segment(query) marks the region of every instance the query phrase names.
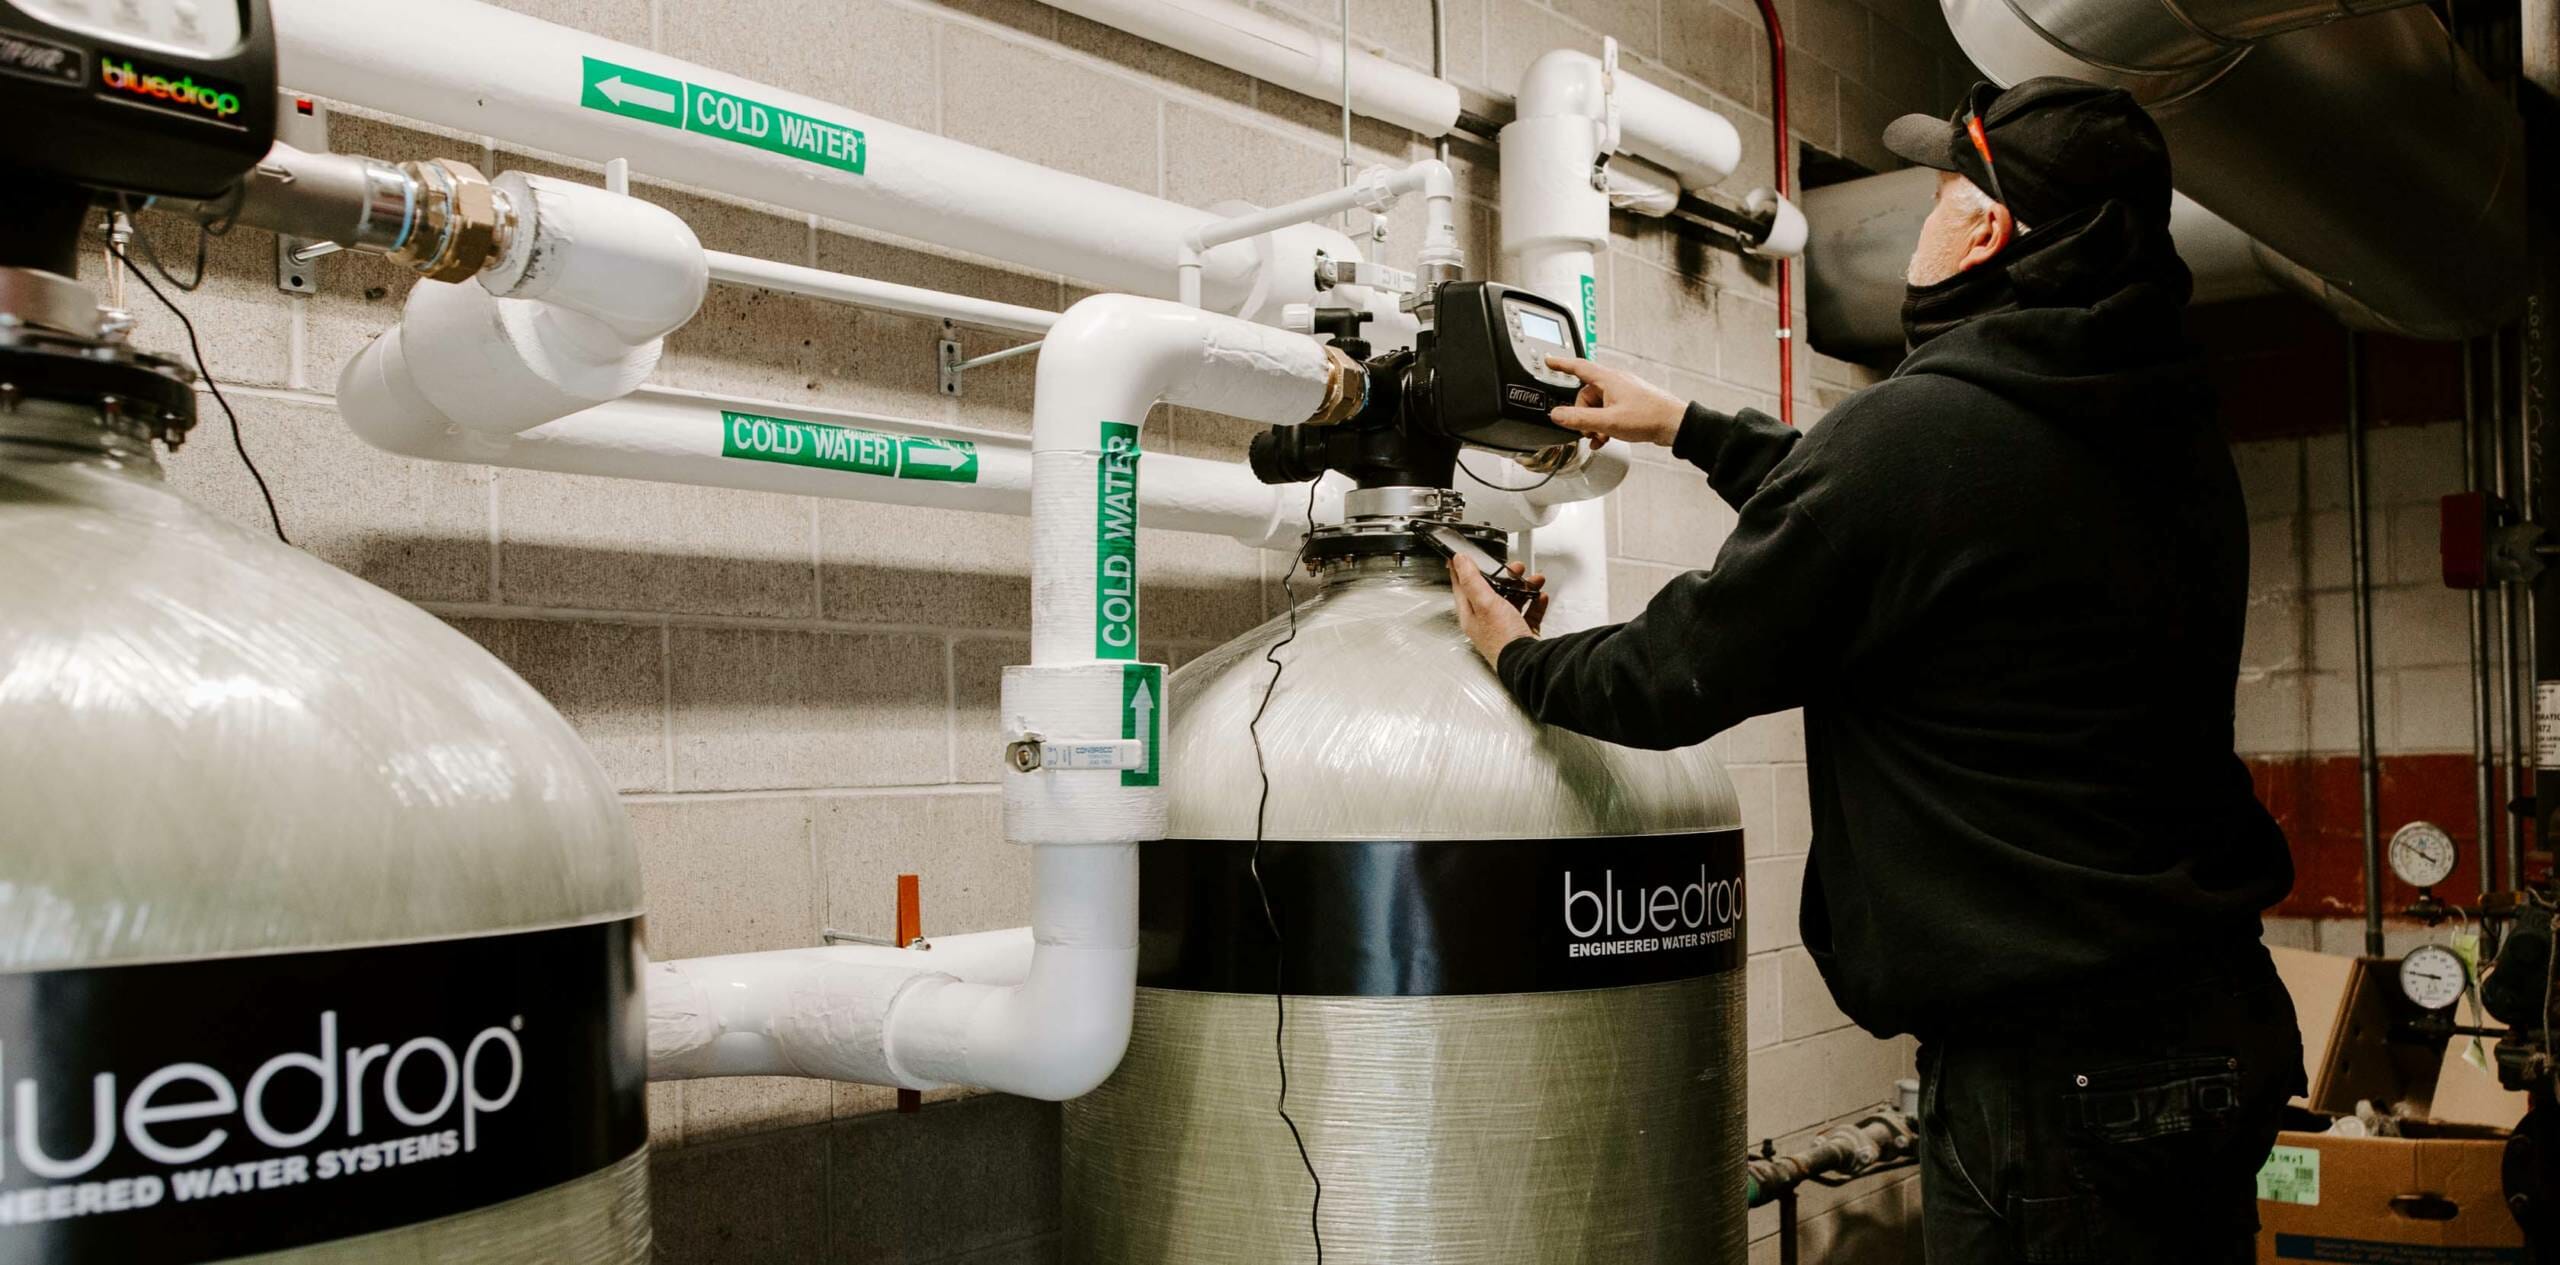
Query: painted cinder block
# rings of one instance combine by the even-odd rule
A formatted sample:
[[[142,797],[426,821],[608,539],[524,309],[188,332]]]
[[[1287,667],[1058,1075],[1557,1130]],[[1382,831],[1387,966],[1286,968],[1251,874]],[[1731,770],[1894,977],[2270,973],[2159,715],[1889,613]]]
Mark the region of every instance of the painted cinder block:
[[[947,677],[943,639],[939,634],[822,632],[791,629],[678,626],[671,632],[671,687],[676,787],[680,790],[741,790],[937,784],[949,777]]]

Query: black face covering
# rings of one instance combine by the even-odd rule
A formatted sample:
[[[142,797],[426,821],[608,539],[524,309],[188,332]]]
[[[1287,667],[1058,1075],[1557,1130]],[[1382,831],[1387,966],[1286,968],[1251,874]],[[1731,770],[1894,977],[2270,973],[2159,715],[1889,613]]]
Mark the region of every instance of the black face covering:
[[[1908,286],[1901,316],[1908,348],[1914,350],[1941,334],[1979,317],[2028,308],[2138,306],[2171,318],[2193,289],[2191,276],[2170,242],[2165,220],[2140,216],[2122,202],[2110,201],[2086,208],[2014,239],[1999,256],[1938,283]]]

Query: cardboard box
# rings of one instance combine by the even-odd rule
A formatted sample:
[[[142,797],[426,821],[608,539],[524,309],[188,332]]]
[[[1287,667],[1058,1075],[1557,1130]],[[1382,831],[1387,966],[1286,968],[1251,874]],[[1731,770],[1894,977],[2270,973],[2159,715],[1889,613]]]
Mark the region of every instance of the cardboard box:
[[[2277,949],[2278,965],[2302,1021],[2312,1111],[2351,1116],[2358,1100],[2404,1104],[2425,1119],[2404,1121],[2405,1137],[2381,1138],[2289,1131],[2282,1133],[2259,1179],[2259,1262],[2367,1262],[2376,1265],[2487,1265],[2528,1261],[2521,1232],[2504,1205],[2500,1173],[2507,1129],[2521,1116],[2524,1096],[2497,1087],[2494,1074],[2462,1061],[2463,1040],[2438,1049],[2388,1041],[2397,963],[2386,959],[2346,959]]]

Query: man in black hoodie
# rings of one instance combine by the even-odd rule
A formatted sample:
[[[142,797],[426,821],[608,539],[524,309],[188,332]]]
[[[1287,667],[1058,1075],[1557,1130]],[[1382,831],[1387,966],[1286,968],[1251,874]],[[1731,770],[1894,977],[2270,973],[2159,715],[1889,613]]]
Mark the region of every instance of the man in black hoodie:
[[[1932,1265],[2019,1261],[2251,1261],[2255,1175],[2302,1070],[2294,1015],[2261,944],[2259,915],[2291,887],[2289,852],[2233,750],[2233,700],[2248,575],[2244,506],[2199,362],[2178,331],[2191,280],[2170,243],[2168,158],[2155,125],[2124,92],[2046,78],[2002,92],[1980,84],[1950,121],[1911,115],[1886,132],[1890,148],[1944,173],[1913,266],[1904,319],[1912,350],[1890,379],[1845,399],[1810,433],[1677,401],[1624,372],[1571,360],[1585,390],[1556,420],[1603,438],[1666,443],[1740,513],[1713,569],[1676,578],[1631,622],[1543,639],[1468,568],[1453,568],[1463,625],[1523,707],[1543,722],[1636,747],[1685,747],[1754,715],[1803,707],[1814,832],[1800,914],[1802,937],[1845,1013],[1873,1034],[1922,1038],[1925,1233]]]

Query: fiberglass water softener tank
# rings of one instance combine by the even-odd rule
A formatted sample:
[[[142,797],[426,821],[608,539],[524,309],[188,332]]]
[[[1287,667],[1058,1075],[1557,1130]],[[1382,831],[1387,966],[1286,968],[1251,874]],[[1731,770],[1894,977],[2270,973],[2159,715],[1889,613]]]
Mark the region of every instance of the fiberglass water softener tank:
[[[1440,558],[1415,547],[1412,519],[1355,516],[1350,527],[1319,532],[1298,580],[1296,620],[1276,619],[1173,673],[1168,761],[1172,839],[1144,847],[1140,987],[1128,1056],[1106,1085],[1066,1106],[1065,1207],[1068,1260],[1116,1265],[1310,1260],[1310,1179],[1278,1114],[1275,984],[1285,992],[1287,1103],[1321,1182],[1324,1259],[1376,1263],[1740,1262],[1744,1249],[1744,1056],[1741,829],[1731,781],[1701,750],[1655,754],[1597,742],[1527,721],[1458,630]],[[1249,728],[1283,643],[1279,683],[1259,728],[1270,790],[1259,856],[1253,840],[1262,787]],[[1282,937],[1276,955],[1251,869],[1257,865]]]
[[[232,529],[167,489],[145,438],[110,432],[97,410],[16,397],[0,410],[0,1084],[0,1258],[13,1262],[639,1262],[648,1256],[644,1010],[638,1005],[637,862],[612,788],[574,734],[538,695],[473,642],[413,606],[274,541]],[[0,344],[0,375],[23,368],[24,353]]]

